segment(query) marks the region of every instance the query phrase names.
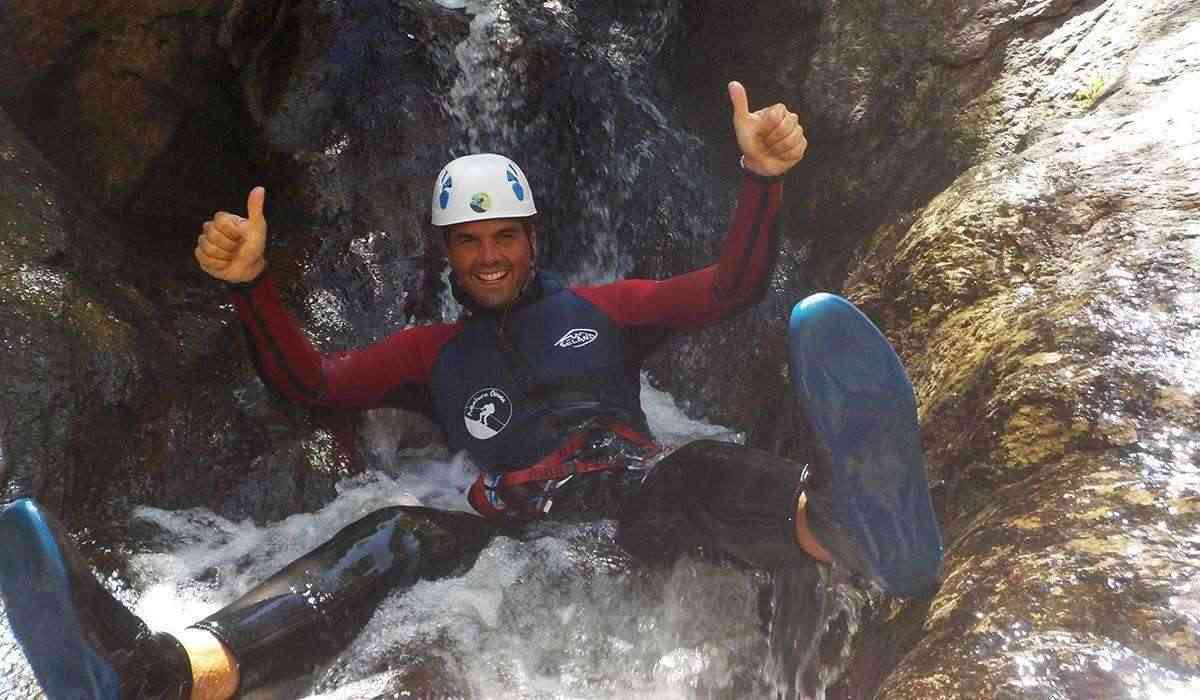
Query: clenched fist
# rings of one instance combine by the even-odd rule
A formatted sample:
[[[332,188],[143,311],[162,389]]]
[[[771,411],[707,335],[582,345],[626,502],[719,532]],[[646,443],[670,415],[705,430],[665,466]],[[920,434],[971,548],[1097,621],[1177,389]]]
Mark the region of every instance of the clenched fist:
[[[804,157],[807,147],[807,141],[797,115],[780,103],[753,112],[749,111],[747,94],[743,85],[735,81],[729,84],[729,93],[733,111],[733,124],[738,144],[744,157],[744,166],[757,174],[770,177],[783,175]]]
[[[195,250],[195,257],[202,269],[215,278],[228,282],[249,282],[258,277],[266,267],[265,252],[267,224],[263,211],[265,200],[265,189],[260,186],[252,189],[247,198],[247,218],[221,211],[204,223]]]

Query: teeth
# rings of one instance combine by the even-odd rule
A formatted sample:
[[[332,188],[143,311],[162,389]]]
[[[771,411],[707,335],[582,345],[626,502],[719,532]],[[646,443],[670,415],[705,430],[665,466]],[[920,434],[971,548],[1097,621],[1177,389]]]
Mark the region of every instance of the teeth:
[[[496,281],[504,277],[507,273],[503,271],[491,273],[480,273],[476,275],[482,280],[488,282]]]

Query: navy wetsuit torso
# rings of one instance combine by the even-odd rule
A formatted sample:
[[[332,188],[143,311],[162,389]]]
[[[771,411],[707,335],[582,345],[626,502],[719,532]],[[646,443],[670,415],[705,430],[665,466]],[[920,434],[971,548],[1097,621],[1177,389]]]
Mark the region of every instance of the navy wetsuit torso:
[[[555,275],[539,273],[519,306],[504,313],[479,313],[464,322],[462,331],[447,342],[436,357],[430,382],[437,417],[452,450],[467,450],[479,464],[494,468],[513,468],[531,464],[559,446],[565,436],[583,424],[605,418],[648,432],[640,403],[640,359],[625,338],[625,331],[592,303],[564,287]]]

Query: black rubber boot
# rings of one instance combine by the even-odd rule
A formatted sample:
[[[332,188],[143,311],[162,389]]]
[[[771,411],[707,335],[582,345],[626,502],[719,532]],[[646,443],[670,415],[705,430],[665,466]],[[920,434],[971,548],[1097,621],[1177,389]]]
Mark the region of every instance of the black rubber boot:
[[[943,549],[925,475],[912,385],[889,343],[864,314],[847,301],[831,294],[816,294],[797,304],[792,313],[789,332],[790,384],[817,448],[806,487],[808,523],[815,537],[832,553],[835,562],[875,581],[887,593],[902,597],[926,594],[937,587]]]
[[[374,512],[340,530],[332,539],[292,563],[232,603],[194,625],[216,636],[238,661],[240,673],[239,692],[267,691],[275,695],[289,695],[292,688],[301,688],[360,632],[384,597],[420,580],[447,576],[470,567],[494,533],[494,527],[473,514],[441,511],[415,506],[392,506]]]
[[[49,700],[64,698],[92,700],[187,700],[191,691],[191,669],[185,650],[173,636],[152,632],[97,581],[56,520],[30,499],[21,499],[0,507],[0,590],[11,627]]]

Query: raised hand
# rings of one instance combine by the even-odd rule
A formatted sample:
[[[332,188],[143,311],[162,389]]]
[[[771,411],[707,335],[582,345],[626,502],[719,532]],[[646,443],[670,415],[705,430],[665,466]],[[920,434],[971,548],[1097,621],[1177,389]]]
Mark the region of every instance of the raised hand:
[[[734,81],[729,83],[729,94],[733,110],[733,124],[738,144],[744,157],[744,166],[751,171],[764,176],[772,177],[784,174],[804,157],[807,145],[803,129],[798,122],[798,116],[780,103],[753,112],[749,111],[747,92],[741,83]]]
[[[201,268],[211,276],[227,282],[248,282],[259,276],[266,267],[265,252],[267,224],[263,211],[265,200],[265,189],[260,186],[252,189],[247,198],[247,218],[221,211],[203,224],[194,254]]]

